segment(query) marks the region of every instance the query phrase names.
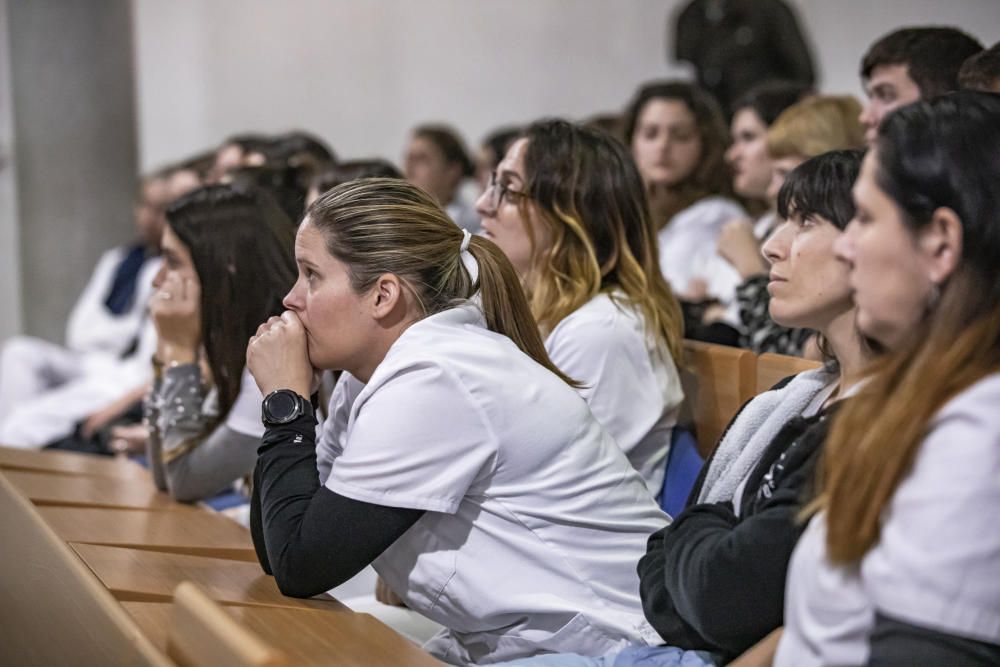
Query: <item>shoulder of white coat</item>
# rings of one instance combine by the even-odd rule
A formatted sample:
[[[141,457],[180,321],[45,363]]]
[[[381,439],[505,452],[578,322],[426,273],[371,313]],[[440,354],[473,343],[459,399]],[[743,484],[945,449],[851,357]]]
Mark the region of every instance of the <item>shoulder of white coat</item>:
[[[547,337],[545,345],[550,354],[557,353],[561,348],[568,347],[580,350],[601,348],[613,345],[620,345],[633,339],[642,344],[643,331],[641,318],[624,302],[606,293],[601,293],[562,320]]]
[[[719,224],[723,224],[735,218],[739,218],[746,217],[746,211],[738,202],[723,196],[716,195],[704,198],[688,208],[695,212],[699,218],[705,220],[709,219]]]
[[[95,264],[92,274],[95,277],[100,274],[111,276],[128,251],[128,246],[115,246],[104,251],[100,256]]]
[[[459,329],[463,325],[443,325],[432,322],[420,322],[421,328],[417,330],[415,325],[395,342],[384,359],[376,368],[368,382],[361,387],[356,396],[356,404],[360,406],[370,399],[373,394],[387,385],[403,383],[415,387],[420,387],[420,391],[433,393],[437,397],[464,394],[463,384],[457,367],[456,358],[461,355],[463,345],[475,345],[481,342],[464,335]]]
[[[938,412],[932,421],[928,440],[932,442],[940,439],[941,432],[957,428],[973,429],[982,433],[982,438],[977,438],[975,444],[1000,461],[1000,451],[994,446],[1000,439],[1000,372],[984,377],[948,401]]]

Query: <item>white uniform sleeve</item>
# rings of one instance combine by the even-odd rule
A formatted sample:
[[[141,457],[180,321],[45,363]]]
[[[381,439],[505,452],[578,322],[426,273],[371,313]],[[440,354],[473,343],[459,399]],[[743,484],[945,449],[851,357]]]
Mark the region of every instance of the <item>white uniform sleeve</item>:
[[[438,366],[428,364],[405,369],[379,385],[357,406],[344,451],[335,461],[325,485],[332,491],[351,498],[380,505],[454,513],[475,482],[492,469],[496,448],[493,434],[474,399],[454,375]]]
[[[346,371],[341,373],[330,399],[326,416],[317,445],[317,465],[320,483],[325,484],[329,476],[333,461],[342,454],[346,440],[348,423],[353,404],[365,385]]]
[[[564,374],[585,385],[579,390],[594,416],[627,455],[660,418],[665,410],[665,398],[659,390],[643,340],[630,331],[626,323],[602,318],[588,318],[572,321],[572,315],[555,329],[546,341],[546,347],[552,361]]]
[[[966,391],[942,410],[918,454],[912,472],[899,486],[883,522],[880,544],[864,559],[862,573],[876,610],[909,623],[988,642],[1000,643],[1000,456],[1000,422],[996,413],[1000,400],[1000,380],[994,377]]]
[[[261,417],[261,406],[263,398],[257,384],[248,370],[244,368],[241,377],[241,385],[239,393],[225,421],[225,426],[238,433],[259,439],[264,435],[264,428]]]
[[[709,266],[710,258],[716,254],[717,238],[723,226],[731,220],[745,217],[746,213],[737,203],[721,197],[708,197],[679,212],[658,234],[661,270],[673,289],[682,294],[688,292],[691,280],[697,278],[710,283]]]

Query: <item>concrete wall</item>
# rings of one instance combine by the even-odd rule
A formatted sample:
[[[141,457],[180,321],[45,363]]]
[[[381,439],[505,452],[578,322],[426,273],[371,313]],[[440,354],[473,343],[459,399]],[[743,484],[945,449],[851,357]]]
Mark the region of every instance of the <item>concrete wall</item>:
[[[8,31],[2,27],[8,25],[8,0],[0,0],[0,305],[3,315],[0,319],[0,340],[22,329],[22,310],[20,282],[20,266],[17,212],[17,194],[15,174],[12,106],[10,96],[9,46]]]
[[[131,238],[131,207],[137,170],[134,101],[131,8],[128,0],[8,0],[3,28],[7,48],[9,77],[1,93],[9,102],[15,159],[3,172],[11,177],[16,194],[18,225],[12,230],[5,213],[0,232],[6,239],[16,236],[19,259],[19,295],[23,310],[22,330],[54,340],[62,340],[66,317],[102,250]],[[1,294],[4,313],[18,310],[17,298]],[[4,276],[13,272],[6,266]]]
[[[274,131],[296,126],[319,133],[344,157],[375,153],[398,161],[408,128],[424,120],[449,119],[473,142],[497,125],[556,114],[578,117],[621,107],[639,82],[653,77],[685,73],[685,68],[666,62],[665,24],[682,0],[514,0],[504,3],[467,0],[288,0],[278,3],[267,0],[134,0],[138,79],[141,161],[145,169],[215,144],[228,134],[248,130]],[[856,70],[862,53],[878,36],[904,24],[954,24],[991,43],[1000,37],[1000,0],[791,0],[813,42],[824,91],[861,93]]]

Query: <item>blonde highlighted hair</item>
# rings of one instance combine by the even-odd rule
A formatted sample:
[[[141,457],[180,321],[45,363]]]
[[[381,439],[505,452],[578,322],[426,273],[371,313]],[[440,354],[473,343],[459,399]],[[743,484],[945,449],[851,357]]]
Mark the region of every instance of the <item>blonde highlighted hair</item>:
[[[529,287],[531,310],[542,332],[547,334],[565,318],[601,292],[610,293],[643,316],[648,335],[679,364],[682,358],[683,319],[679,305],[660,271],[656,231],[649,213],[642,177],[624,146],[606,133],[560,120],[546,120],[531,125],[523,135],[528,139],[524,159],[526,197],[519,203],[524,220],[534,215],[550,230],[551,245],[535,257]],[[525,225],[534,247],[531,225]]]
[[[419,188],[399,179],[369,178],[347,182],[330,190],[311,205],[305,218],[323,234],[327,251],[346,266],[352,287],[356,293],[364,293],[372,287],[380,275],[391,273],[400,278],[414,298],[424,317],[461,305],[478,292],[488,328],[509,338],[525,353],[569,384],[576,384],[556,368],[547,355],[515,269],[497,245],[481,237],[471,237],[468,249],[479,266],[479,278],[474,282],[462,261],[460,249],[465,236],[435,201]]]
[[[783,111],[769,128],[767,135],[768,151],[773,159],[796,156],[805,159],[835,150],[864,148],[864,129],[858,119],[862,109],[860,102],[852,95],[839,96],[814,96],[806,98]]]

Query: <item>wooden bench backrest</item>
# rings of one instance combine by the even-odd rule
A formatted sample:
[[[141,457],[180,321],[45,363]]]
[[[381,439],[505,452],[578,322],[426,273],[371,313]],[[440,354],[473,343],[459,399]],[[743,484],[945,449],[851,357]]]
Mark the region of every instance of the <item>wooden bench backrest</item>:
[[[764,353],[757,358],[756,375],[756,393],[759,394],[768,390],[783,378],[822,366],[821,362],[802,358],[771,353]]]
[[[752,351],[693,341],[684,341],[686,367],[682,373],[686,399],[686,411],[681,420],[694,426],[701,455],[706,458],[713,450],[728,423],[741,406],[755,394],[756,380],[755,372],[756,358]]]
[[[287,656],[241,625],[193,583],[183,581],[175,590],[167,643],[167,654],[181,667],[214,667],[218,665],[237,667],[290,667],[291,663]]]
[[[0,662],[13,664],[66,665],[151,665],[167,667],[171,664],[151,643],[113,596],[88,569],[67,544],[56,536],[33,506],[0,474],[0,562],[3,566],[0,578]]]

